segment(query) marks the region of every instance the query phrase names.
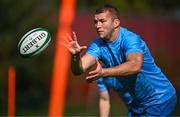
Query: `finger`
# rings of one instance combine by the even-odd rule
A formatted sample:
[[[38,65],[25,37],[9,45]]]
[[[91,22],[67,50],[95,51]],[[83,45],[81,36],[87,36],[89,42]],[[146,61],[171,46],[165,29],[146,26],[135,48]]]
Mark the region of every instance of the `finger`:
[[[97,65],[101,65],[99,61],[96,59],[96,61]]]
[[[96,75],[88,75],[87,77],[86,75],[86,80],[93,80],[98,76]]]
[[[83,49],[87,49],[87,46],[81,46],[82,51]]]
[[[86,46],[81,46],[81,48],[86,49],[88,47]]]
[[[99,72],[96,70],[92,70],[94,71],[90,71],[89,74],[90,75],[97,74]]]
[[[90,79],[94,80],[95,79],[98,77],[98,74],[94,74],[96,75],[90,75],[86,77],[86,79]]]
[[[99,78],[92,78],[91,79],[87,79],[85,80],[89,83],[91,83],[97,80]]]
[[[77,36],[75,32],[73,32],[73,35],[74,41],[77,41]]]
[[[69,41],[73,41],[72,37],[68,34],[70,33],[66,33],[65,36],[67,37]]]
[[[96,59],[97,68],[102,68],[102,66],[99,60]]]
[[[68,45],[61,41],[60,40],[60,44],[66,47],[67,49],[68,47]]]
[[[69,43],[69,40],[64,36],[62,36],[63,40],[65,43]]]

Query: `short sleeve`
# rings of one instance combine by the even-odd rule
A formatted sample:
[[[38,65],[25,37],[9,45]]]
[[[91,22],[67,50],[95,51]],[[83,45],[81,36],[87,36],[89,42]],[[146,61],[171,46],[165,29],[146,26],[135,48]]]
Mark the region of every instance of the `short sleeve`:
[[[103,92],[108,90],[107,86],[104,84],[103,79],[104,78],[99,78],[96,82],[100,92]]]
[[[132,33],[133,34],[130,34],[125,37],[124,38],[123,43],[122,41],[122,46],[125,52],[125,54],[126,56],[131,53],[136,52],[142,53],[143,54],[144,43],[143,42],[139,36]]]
[[[89,46],[86,52],[86,54],[90,54],[91,55],[96,59],[100,59],[100,48],[99,50],[100,46],[100,41],[99,43],[100,40],[99,39],[95,39]]]

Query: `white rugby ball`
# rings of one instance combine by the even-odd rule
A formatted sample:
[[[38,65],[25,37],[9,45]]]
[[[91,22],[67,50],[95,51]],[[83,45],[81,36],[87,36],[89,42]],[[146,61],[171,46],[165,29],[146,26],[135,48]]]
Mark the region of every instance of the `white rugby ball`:
[[[49,44],[51,40],[51,38],[50,34],[47,29],[41,28],[36,28],[26,33],[21,39],[18,44],[18,50],[19,54],[23,57],[31,57],[36,55],[43,51]]]

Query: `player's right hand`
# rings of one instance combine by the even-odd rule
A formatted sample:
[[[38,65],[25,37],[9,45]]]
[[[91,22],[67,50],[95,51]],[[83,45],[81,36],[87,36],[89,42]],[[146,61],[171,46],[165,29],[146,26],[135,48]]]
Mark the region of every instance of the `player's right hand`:
[[[103,77],[104,70],[103,72],[104,68],[103,70],[101,63],[97,60],[96,61],[96,65],[97,63],[96,69],[89,72],[88,76],[86,76],[86,80],[89,84],[90,83],[100,78],[101,77]]]
[[[66,34],[67,35],[63,36],[64,40],[63,42],[61,41],[60,43],[66,47],[70,52],[73,56],[74,55],[79,54],[82,50],[87,48],[87,46],[80,46],[77,40],[77,37],[75,32],[73,32],[73,37],[69,35],[71,34],[66,33]]]

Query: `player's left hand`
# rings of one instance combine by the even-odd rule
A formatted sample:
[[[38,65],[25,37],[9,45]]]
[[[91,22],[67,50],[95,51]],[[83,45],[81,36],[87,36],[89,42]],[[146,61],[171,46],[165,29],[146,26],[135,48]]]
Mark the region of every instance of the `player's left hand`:
[[[97,65],[95,70],[89,72],[88,77],[87,75],[86,80],[89,84],[90,83],[96,80],[101,77],[102,77],[103,73],[103,69],[99,61],[97,59],[96,61]]]

